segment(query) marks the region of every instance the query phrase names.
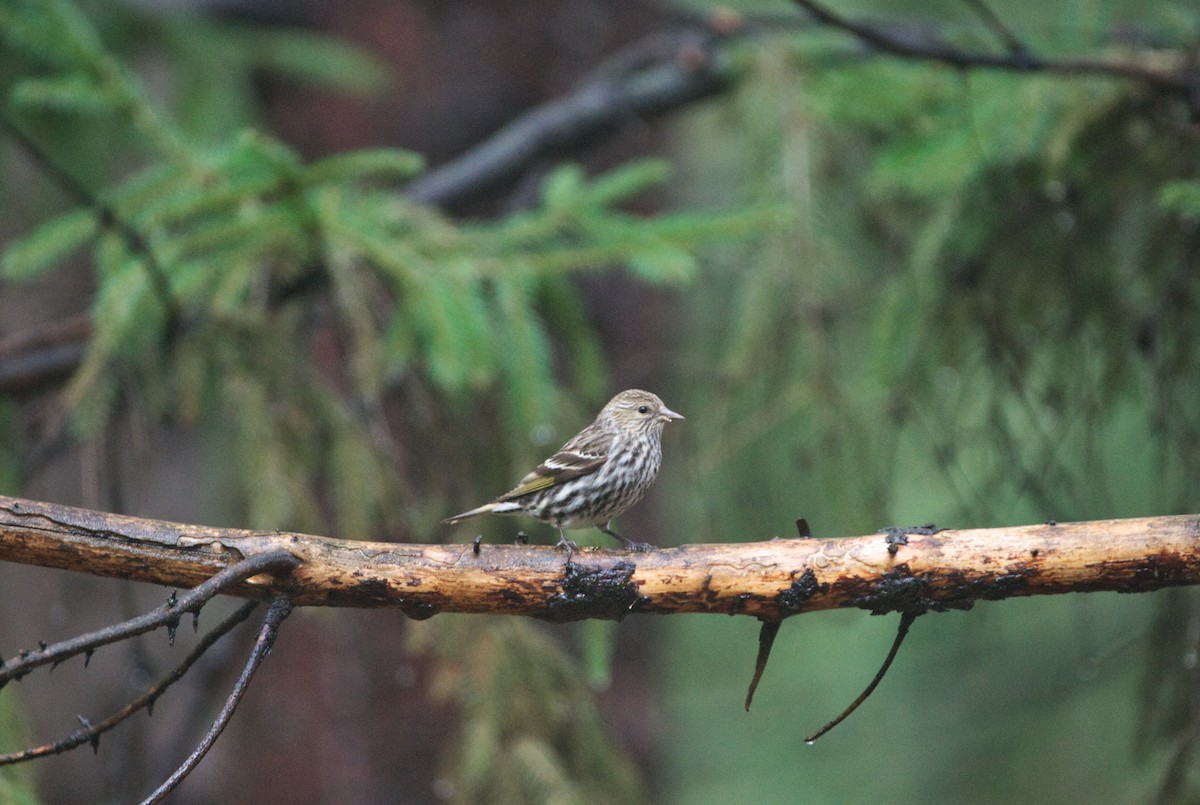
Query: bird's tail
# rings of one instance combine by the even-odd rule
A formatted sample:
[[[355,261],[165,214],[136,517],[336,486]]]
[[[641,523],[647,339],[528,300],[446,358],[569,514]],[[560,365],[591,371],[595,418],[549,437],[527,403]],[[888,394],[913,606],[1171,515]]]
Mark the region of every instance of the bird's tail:
[[[486,514],[504,514],[511,513],[521,510],[520,505],[509,501],[492,502],[454,516],[442,520],[443,523],[450,524],[456,524],[462,521],[478,516]]]
[[[489,503],[479,507],[448,518],[443,519],[442,522],[446,524],[456,524],[462,521],[491,512],[493,504]]]

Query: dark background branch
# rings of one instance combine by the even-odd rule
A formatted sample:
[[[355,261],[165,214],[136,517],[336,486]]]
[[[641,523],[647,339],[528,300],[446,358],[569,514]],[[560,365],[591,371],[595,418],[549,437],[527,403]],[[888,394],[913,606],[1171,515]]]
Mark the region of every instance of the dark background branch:
[[[721,37],[716,31],[691,29],[650,37],[618,54],[573,93],[529,111],[468,152],[411,183],[403,193],[417,202],[448,207],[504,181],[510,181],[543,159],[568,155],[631,122],[663,115],[729,88],[733,79],[732,68],[717,47]]]
[[[875,50],[904,59],[933,62],[962,69],[989,69],[1027,73],[1049,73],[1065,76],[1102,76],[1134,80],[1152,89],[1181,97],[1194,107],[1200,100],[1200,73],[1194,69],[1164,70],[1136,62],[1088,58],[1061,58],[1036,55],[1010,37],[1008,53],[986,53],[965,50],[936,38],[916,39],[899,35],[887,29],[843,16],[812,0],[794,0],[795,4],[821,24],[844,31]],[[996,20],[989,25],[994,28],[1000,22]]]

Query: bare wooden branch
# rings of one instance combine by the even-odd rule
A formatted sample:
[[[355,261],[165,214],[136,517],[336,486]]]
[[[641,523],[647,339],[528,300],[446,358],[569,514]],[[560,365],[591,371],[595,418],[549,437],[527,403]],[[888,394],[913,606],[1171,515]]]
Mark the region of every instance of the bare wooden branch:
[[[396,607],[418,619],[444,611],[520,615],[563,621],[593,618],[619,619],[629,613],[740,613],[769,621],[808,611],[845,607],[880,613],[964,609],[978,601],[1033,595],[1106,590],[1135,593],[1200,582],[1200,514],[912,534],[905,545],[888,544],[883,534],[837,539],[776,539],[764,542],[693,545],[634,554],[620,550],[582,549],[568,563],[563,552],[544,546],[483,544],[476,555],[471,544],[429,545],[349,541],[290,533],[213,528],[116,515],[0,496],[0,559],[182,587],[195,586],[242,559],[283,549],[300,562],[284,579],[259,574],[225,590],[229,593],[266,601],[282,591],[297,605]]]

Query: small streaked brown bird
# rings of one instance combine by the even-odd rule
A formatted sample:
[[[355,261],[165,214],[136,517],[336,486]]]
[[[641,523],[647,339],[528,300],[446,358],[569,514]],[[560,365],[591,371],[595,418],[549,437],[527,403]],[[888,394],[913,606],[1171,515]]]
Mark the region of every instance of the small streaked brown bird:
[[[661,439],[664,424],[669,420],[684,418],[664,405],[659,397],[647,391],[632,389],[621,392],[606,404],[594,421],[522,479],[516,487],[491,502],[443,521],[452,524],[484,514],[525,515],[556,526],[561,534],[558,546],[573,550],[577,546],[565,538],[564,530],[596,527],[632,550],[648,550],[651,546],[629,540],[610,529],[611,521],[639,501],[655,479],[661,464]]]

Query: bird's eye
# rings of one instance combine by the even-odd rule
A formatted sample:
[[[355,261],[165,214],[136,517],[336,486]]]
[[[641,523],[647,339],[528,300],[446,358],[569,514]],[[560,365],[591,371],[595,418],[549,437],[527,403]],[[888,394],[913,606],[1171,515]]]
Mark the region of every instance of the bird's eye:
[[[648,413],[649,409],[647,405],[642,405],[637,409],[639,413],[644,414]]]

